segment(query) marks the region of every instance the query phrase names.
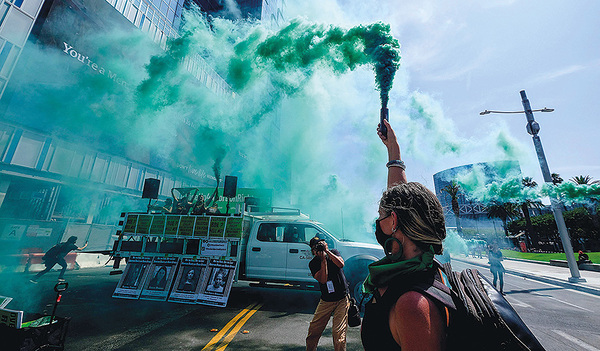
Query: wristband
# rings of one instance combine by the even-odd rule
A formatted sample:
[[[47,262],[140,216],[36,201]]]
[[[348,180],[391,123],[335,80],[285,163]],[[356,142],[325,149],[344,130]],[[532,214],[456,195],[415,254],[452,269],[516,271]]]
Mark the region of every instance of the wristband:
[[[386,165],[387,168],[394,167],[398,167],[405,171],[406,168],[405,163],[401,160],[390,160]]]

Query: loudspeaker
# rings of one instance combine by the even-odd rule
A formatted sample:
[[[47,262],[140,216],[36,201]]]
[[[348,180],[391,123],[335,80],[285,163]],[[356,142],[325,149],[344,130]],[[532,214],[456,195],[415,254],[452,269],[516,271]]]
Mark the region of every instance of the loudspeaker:
[[[236,196],[237,182],[237,177],[233,176],[225,176],[224,188],[223,192],[223,196],[228,198],[232,198]]]
[[[159,179],[149,178],[145,179],[142,196],[142,198],[155,199],[157,199],[160,185],[160,181]]]

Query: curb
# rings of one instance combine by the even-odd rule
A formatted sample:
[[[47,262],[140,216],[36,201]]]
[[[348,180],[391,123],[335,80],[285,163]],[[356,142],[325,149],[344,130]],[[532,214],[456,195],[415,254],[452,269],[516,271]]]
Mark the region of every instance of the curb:
[[[600,296],[600,289],[583,286],[576,284],[549,277],[536,275],[508,269],[505,269],[505,272],[514,275],[555,285],[584,292],[598,296]],[[453,257],[452,259],[457,261],[470,264],[484,268],[488,268],[488,266],[483,264],[462,259]],[[533,261],[528,260],[516,259],[512,259],[515,260],[531,263],[538,263]],[[540,264],[546,264],[545,262]]]

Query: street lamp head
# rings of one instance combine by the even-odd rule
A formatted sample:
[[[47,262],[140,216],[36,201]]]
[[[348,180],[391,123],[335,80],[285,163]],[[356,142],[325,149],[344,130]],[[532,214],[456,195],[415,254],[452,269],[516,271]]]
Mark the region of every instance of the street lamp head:
[[[478,114],[483,115],[490,114],[491,112],[487,110],[481,112]]]
[[[544,107],[544,108],[539,111],[542,112],[552,112],[555,110],[552,108],[548,108]]]

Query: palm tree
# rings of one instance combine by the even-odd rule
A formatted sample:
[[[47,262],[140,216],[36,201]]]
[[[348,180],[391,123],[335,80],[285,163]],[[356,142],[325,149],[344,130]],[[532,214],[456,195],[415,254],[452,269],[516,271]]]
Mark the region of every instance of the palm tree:
[[[551,174],[552,182],[555,185],[561,184],[564,180],[563,177],[562,179],[558,173],[553,173]]]
[[[460,187],[454,179],[452,182],[441,189],[441,191],[446,192],[451,198],[452,210],[455,216],[456,222],[457,231],[462,235],[462,229],[460,225],[460,210],[458,202],[458,195],[460,191]]]
[[[600,221],[598,218],[597,207],[598,201],[595,197],[591,197],[589,202],[587,201],[582,204],[587,209],[591,216],[593,226],[596,228],[600,228]],[[587,175],[574,176],[570,181],[578,185],[587,185],[600,184],[600,181],[598,180],[593,181],[591,176]]]
[[[508,235],[507,222],[518,217],[519,213],[518,205],[514,203],[508,202],[503,203],[498,201],[494,201],[487,206],[488,218],[498,218],[502,221],[504,230],[507,237]]]
[[[600,184],[600,180],[592,181],[593,178],[592,177],[588,175],[584,176],[585,175],[578,175],[580,176],[576,176],[570,179],[570,181],[578,185],[583,185]]]
[[[529,240],[528,246],[530,247],[535,246],[531,244],[534,244],[537,246],[538,240],[537,234],[533,227],[530,216],[529,209],[530,205],[533,205],[534,201],[528,199],[524,199],[520,204],[521,210],[524,216],[526,223],[526,236]],[[537,183],[530,177],[524,177],[522,180],[522,186],[529,188],[533,188],[537,187]]]

